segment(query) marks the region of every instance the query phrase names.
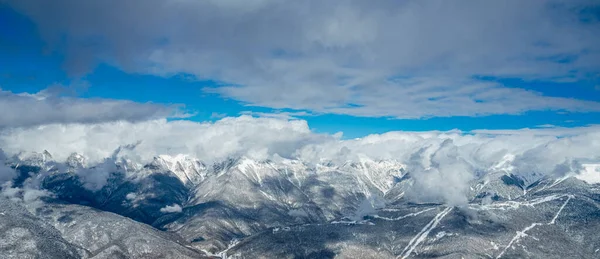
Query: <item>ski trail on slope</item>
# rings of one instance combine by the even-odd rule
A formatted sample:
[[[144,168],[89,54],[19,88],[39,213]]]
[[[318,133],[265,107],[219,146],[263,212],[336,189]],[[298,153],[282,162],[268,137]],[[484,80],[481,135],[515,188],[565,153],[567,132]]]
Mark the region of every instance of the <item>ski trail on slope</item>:
[[[526,232],[532,229],[537,226],[546,225],[551,225],[555,224],[556,220],[564,208],[570,200],[570,199],[574,197],[573,195],[566,195],[567,199],[562,205],[553,218],[550,222],[546,223],[534,223],[527,227],[521,231],[517,231],[516,235],[513,237],[509,243],[503,250],[496,258],[497,259],[501,258],[506,251],[516,242],[517,242],[523,237],[527,236]]]
[[[434,229],[438,224],[454,207],[448,207],[434,217],[416,236],[412,238],[407,246],[403,251],[397,258],[401,258],[403,259],[408,257],[418,245],[424,241],[428,235],[430,231]]]
[[[497,259],[501,258],[502,256],[513,244],[514,243],[518,241],[523,237],[527,236],[526,232],[532,229],[537,226],[544,225],[543,223],[534,223],[532,224],[521,231],[517,231],[517,234],[513,237],[509,243],[503,250],[496,258]]]
[[[429,208],[424,210],[412,213],[411,213],[401,216],[394,218],[384,217],[377,215],[375,215],[372,217],[388,221],[395,221],[410,217],[418,215],[434,209],[436,208]]]
[[[567,199],[560,208],[549,224],[547,225],[551,225],[555,224],[555,222],[559,215],[570,200],[570,199],[574,197],[573,195],[569,195]]]
[[[536,205],[548,202],[566,197],[570,197],[573,195],[550,195],[541,198],[537,198],[529,201],[510,201],[488,204],[490,205],[474,205],[472,204],[468,206],[472,209],[478,210],[499,209],[497,210],[517,209],[521,207],[521,206],[532,207],[532,209]]]

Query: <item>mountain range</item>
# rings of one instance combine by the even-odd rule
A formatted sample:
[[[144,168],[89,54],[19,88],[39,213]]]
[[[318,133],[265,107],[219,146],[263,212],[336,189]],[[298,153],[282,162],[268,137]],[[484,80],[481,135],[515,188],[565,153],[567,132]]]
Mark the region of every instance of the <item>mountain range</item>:
[[[512,158],[508,156],[476,174],[463,186],[454,182],[454,178],[443,178],[440,186],[428,186],[418,177],[436,178],[439,174],[435,164],[416,172],[410,161],[360,159],[356,161],[324,161],[312,163],[291,159],[256,160],[241,156],[208,163],[189,155],[160,155],[144,164],[113,156],[90,166],[83,155],[74,153],[66,161],[56,162],[48,151],[5,158],[4,165],[17,172],[13,180],[4,184],[0,201],[0,252],[6,258],[386,258],[599,258],[600,252],[600,185],[596,180],[600,166],[592,163],[581,165],[584,173],[557,175],[512,170]],[[456,157],[457,165],[470,164]]]

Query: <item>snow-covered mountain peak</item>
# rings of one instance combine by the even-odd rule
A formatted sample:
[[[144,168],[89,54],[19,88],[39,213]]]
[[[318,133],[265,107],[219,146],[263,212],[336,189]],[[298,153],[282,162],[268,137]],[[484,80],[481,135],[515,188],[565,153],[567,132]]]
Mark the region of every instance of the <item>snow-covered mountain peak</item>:
[[[82,155],[78,153],[73,153],[67,158],[66,163],[69,167],[77,168],[80,167],[86,167],[86,158]]]
[[[315,165],[315,168],[317,173],[321,172],[334,171],[338,169],[339,167],[338,165],[331,161],[323,161]]]
[[[500,161],[490,168],[491,170],[496,171],[503,171],[508,173],[513,171],[514,170],[514,166],[512,164],[516,157],[515,155],[511,154],[506,154]]]
[[[258,162],[254,160],[250,159],[246,157],[242,157],[238,160],[237,165],[237,167],[238,169],[243,171],[254,168],[263,166]]]
[[[406,169],[406,165],[396,160],[388,159],[390,160],[375,160],[363,158],[357,162],[353,162],[351,163],[353,167],[355,167],[365,169],[388,170],[398,170],[402,169],[404,170]]]
[[[279,170],[286,167],[284,163],[279,162],[277,163],[269,160],[265,160],[261,161],[242,156],[234,160],[234,162],[229,166],[229,170],[223,171],[218,175],[222,177],[226,173],[239,172],[247,178],[253,182],[258,184],[262,184],[262,180],[267,177],[275,177],[279,174]]]
[[[154,158],[149,167],[154,170],[162,170],[172,172],[182,183],[196,185],[205,179],[207,169],[206,165],[197,159],[188,155],[180,154],[175,156],[165,155],[160,155]]]
[[[18,159],[24,162],[29,165],[42,167],[46,164],[45,163],[52,160],[52,156],[47,150],[43,150],[45,151],[41,152],[22,153],[17,156]]]

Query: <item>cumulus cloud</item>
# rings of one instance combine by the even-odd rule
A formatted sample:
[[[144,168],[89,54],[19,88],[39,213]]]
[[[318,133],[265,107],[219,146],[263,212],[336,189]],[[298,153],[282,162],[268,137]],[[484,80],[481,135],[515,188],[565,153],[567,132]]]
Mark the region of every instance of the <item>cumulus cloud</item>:
[[[165,213],[178,213],[182,212],[182,210],[181,206],[177,204],[173,204],[172,206],[168,205],[160,209],[160,212]]]
[[[455,145],[451,139],[446,139],[439,144],[423,148],[412,154],[408,164],[407,171],[411,172],[411,176],[415,179],[415,186],[407,196],[414,200],[431,201],[443,200],[449,204],[454,205],[462,205],[468,202],[466,194],[468,190],[470,181],[474,179],[475,175],[475,168],[460,156],[459,147]]]
[[[600,126],[593,126],[577,128],[551,128],[512,130],[484,130],[468,132],[455,131],[405,132],[391,132],[354,139],[341,139],[339,135],[319,134],[312,131],[305,120],[241,116],[224,118],[212,123],[158,120],[133,123],[121,121],[97,124],[56,124],[24,129],[7,129],[0,131],[0,146],[10,155],[43,150],[48,150],[59,163],[65,162],[74,151],[86,157],[86,167],[76,172],[89,189],[97,190],[104,185],[110,173],[119,169],[114,165],[124,159],[141,164],[148,163],[157,155],[172,155],[185,154],[208,163],[221,161],[230,157],[244,156],[258,160],[287,158],[300,160],[309,164],[328,162],[342,164],[348,161],[379,160],[391,159],[404,163],[415,181],[415,186],[407,196],[420,201],[442,201],[457,205],[464,204],[469,182],[487,172],[502,170],[518,175],[531,182],[546,176],[557,177],[581,173],[583,164],[600,164]]]
[[[130,101],[105,99],[84,99],[57,95],[45,90],[35,94],[17,94],[7,91],[0,90],[0,128],[11,127],[28,127],[56,123],[97,123],[122,120],[133,122],[174,116],[178,116],[176,107],[168,107],[163,105],[148,103],[138,103]]]
[[[251,105],[363,116],[383,116],[406,118],[465,115],[516,114],[532,110],[600,111],[600,103],[547,96],[521,89],[522,85],[503,85],[482,78],[516,77],[528,80],[575,81],[588,79],[600,72],[600,29],[598,17],[585,11],[598,5],[594,0],[474,1],[384,1],[335,0],[331,1],[221,0],[197,1],[165,0],[130,1],[78,1],[4,0],[11,6],[31,17],[37,24],[50,49],[66,53],[66,68],[76,75],[90,70],[99,62],[106,62],[131,72],[165,75],[184,73],[223,82],[220,87],[208,88],[204,91],[235,99]]]

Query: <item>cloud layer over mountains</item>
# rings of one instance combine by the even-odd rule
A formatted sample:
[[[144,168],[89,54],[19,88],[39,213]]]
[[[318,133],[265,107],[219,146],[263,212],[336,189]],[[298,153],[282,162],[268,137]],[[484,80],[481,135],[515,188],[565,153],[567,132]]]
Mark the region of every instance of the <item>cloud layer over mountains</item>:
[[[78,173],[89,189],[100,189],[107,178],[107,172],[100,172],[123,158],[142,164],[149,163],[156,155],[173,155],[184,154],[208,163],[215,162],[231,157],[243,156],[257,160],[297,159],[310,164],[331,162],[341,164],[350,161],[359,162],[365,160],[395,160],[404,164],[415,180],[416,190],[422,190],[416,195],[442,197],[454,203],[463,203],[468,182],[482,173],[502,169],[524,177],[561,176],[579,173],[582,163],[600,162],[600,132],[597,126],[584,128],[564,129],[559,128],[509,131],[486,131],[475,133],[454,131],[448,132],[392,132],[347,140],[341,138],[341,134],[331,135],[312,132],[306,121],[242,116],[237,118],[229,117],[213,123],[200,123],[188,121],[174,121],[158,120],[134,123],[128,122],[117,122],[94,124],[53,124],[23,129],[6,129],[0,132],[0,145],[9,157],[20,154],[25,158],[29,152],[48,150],[57,162],[64,162],[74,151],[87,158],[87,169],[83,168]],[[11,171],[0,168],[3,173],[2,180],[8,180]]]
[[[428,158],[436,151],[451,145],[457,149],[452,152],[472,163],[491,165],[498,162],[507,154],[531,158],[538,157],[533,161],[541,161],[542,157],[549,157],[551,161],[559,162],[567,158],[594,159],[600,155],[593,152],[598,146],[598,126],[575,128],[551,128],[512,130],[478,130],[470,132],[452,131],[404,132],[400,131],[377,134],[355,139],[342,139],[342,132],[333,135],[313,132],[305,120],[245,116],[229,117],[213,122],[195,122],[183,120],[169,121],[164,119],[138,122],[123,121],[91,124],[51,124],[26,128],[10,128],[0,131],[0,145],[8,154],[17,154],[21,152],[40,152],[47,149],[57,161],[63,161],[74,152],[86,157],[90,163],[97,163],[110,156],[120,147],[130,146],[120,150],[120,154],[140,163],[149,162],[154,156],[162,154],[171,155],[186,154],[208,162],[223,160],[229,157],[245,156],[259,160],[271,159],[275,156],[292,159],[299,159],[309,162],[331,161],[342,162],[349,160],[357,161],[363,157],[373,159],[394,159],[405,162],[414,160],[415,155]]]

